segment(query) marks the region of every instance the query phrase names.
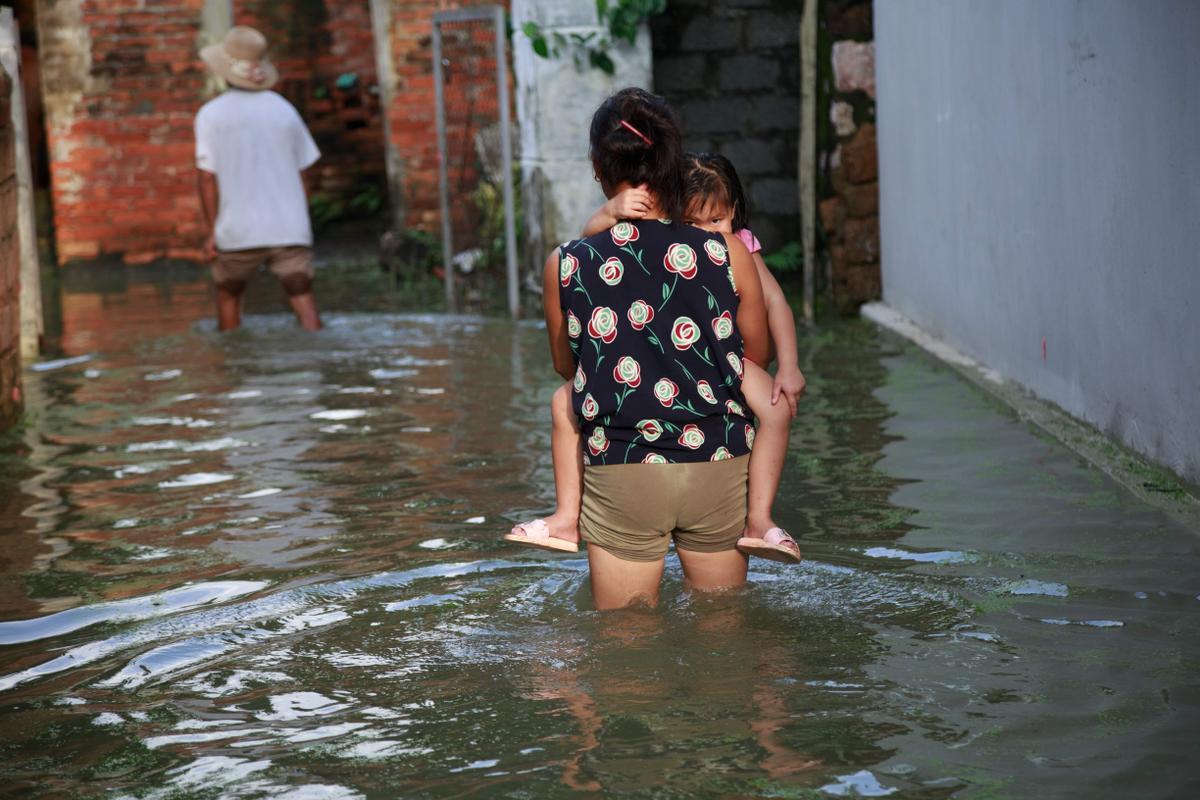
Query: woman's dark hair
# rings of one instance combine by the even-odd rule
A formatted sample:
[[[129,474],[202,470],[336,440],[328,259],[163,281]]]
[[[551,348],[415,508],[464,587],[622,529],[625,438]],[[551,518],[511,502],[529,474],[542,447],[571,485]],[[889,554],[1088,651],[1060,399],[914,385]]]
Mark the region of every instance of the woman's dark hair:
[[[710,153],[689,153],[684,156],[684,178],[686,203],[690,204],[700,199],[717,201],[732,209],[732,228],[735,232],[749,227],[749,208],[745,193],[732,162],[723,155]]]
[[[622,183],[633,186],[646,184],[671,219],[679,219],[683,212],[682,149],[682,135],[673,113],[663,98],[642,89],[630,87],[622,90],[606,99],[594,113],[590,128],[590,156],[598,177],[607,190]]]

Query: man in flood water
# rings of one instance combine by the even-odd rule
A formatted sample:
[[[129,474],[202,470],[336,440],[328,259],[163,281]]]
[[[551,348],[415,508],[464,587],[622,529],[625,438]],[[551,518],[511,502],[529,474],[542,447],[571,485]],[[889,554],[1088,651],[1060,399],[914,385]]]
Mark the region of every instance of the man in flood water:
[[[267,41],[259,31],[242,25],[232,28],[220,43],[203,48],[199,54],[208,67],[228,84],[229,89],[204,105],[195,117],[196,158],[200,196],[209,234],[205,243],[206,257],[213,261],[212,271],[217,290],[218,328],[223,331],[239,327],[241,320],[242,295],[248,280],[264,263],[279,279],[301,326],[312,331],[322,327],[312,288],[312,235],[303,174],[321,155],[295,107],[271,89],[279,77],[276,69],[266,57]]]

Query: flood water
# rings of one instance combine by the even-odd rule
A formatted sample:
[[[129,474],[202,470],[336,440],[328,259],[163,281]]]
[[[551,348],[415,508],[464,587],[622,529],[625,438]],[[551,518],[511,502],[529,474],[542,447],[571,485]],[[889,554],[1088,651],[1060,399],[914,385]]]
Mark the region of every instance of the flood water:
[[[1200,796],[1200,541],[1195,517],[1148,506],[928,357],[860,322],[837,323],[800,337],[810,388],[795,426],[777,513],[807,554],[799,568],[754,560],[749,587],[723,596],[688,594],[672,555],[659,608],[601,614],[590,608],[585,559],[534,553],[498,540],[511,523],[552,509],[547,400],[556,383],[539,326],[486,317],[329,312],[326,331],[306,335],[281,313],[253,315],[237,334],[213,332],[208,286],[200,280],[63,294],[61,357],[25,374],[28,420],[0,448],[0,792],[13,797],[631,797],[1158,798]]]

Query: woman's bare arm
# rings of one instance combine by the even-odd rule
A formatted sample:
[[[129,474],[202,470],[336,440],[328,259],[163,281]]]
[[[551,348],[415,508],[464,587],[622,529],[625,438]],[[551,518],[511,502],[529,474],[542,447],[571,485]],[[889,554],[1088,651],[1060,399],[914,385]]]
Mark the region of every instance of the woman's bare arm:
[[[764,300],[773,353],[779,361],[774,379],[771,401],[774,405],[782,394],[788,402],[792,416],[796,415],[799,398],[806,388],[806,380],[799,368],[794,315],[780,286],[758,253],[753,253],[752,257],[763,288]]]
[[[576,367],[573,353],[570,346],[565,320],[559,301],[559,253],[557,249],[549,254],[544,265],[543,286],[543,299],[544,313],[554,369],[565,380],[572,380]]]
[[[753,259],[743,243],[734,234],[723,234],[728,248],[734,279],[740,299],[737,317],[737,326],[743,340],[744,357],[761,366],[766,364],[769,350],[769,335],[762,287]]]

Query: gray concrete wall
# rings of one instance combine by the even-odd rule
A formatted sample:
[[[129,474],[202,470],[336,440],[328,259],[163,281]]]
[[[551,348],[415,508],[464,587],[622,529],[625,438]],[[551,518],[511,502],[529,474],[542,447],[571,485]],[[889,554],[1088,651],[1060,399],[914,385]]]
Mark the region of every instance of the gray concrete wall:
[[[875,14],[884,300],[923,328],[1190,480],[1200,483],[1200,88],[1200,4],[1190,0],[1004,0],[877,2]]]
[[[512,0],[513,33],[512,39],[517,112],[520,134],[520,161],[525,219],[525,262],[521,266],[522,272],[538,281],[548,249],[579,236],[586,221],[605,199],[594,177],[588,153],[591,117],[602,101],[616,91],[632,85],[652,90],[650,34],[644,29],[633,46],[623,43],[608,50],[616,68],[612,76],[588,65],[576,66],[569,54],[549,59],[537,56],[522,29],[525,21],[537,22],[547,34],[600,34],[594,0]]]

